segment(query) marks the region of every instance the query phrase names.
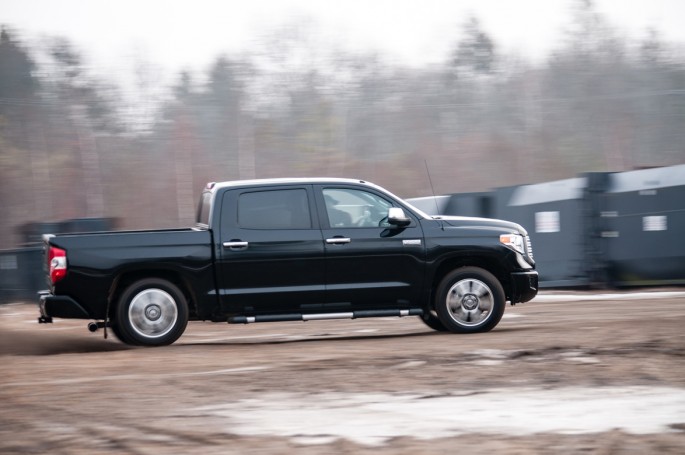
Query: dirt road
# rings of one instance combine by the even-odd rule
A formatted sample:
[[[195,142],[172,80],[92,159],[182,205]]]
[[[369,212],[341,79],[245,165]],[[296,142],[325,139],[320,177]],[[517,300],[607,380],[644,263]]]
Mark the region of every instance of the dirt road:
[[[472,335],[455,335],[433,332],[415,318],[234,325],[191,323],[185,335],[174,345],[162,348],[134,348],[86,331],[86,321],[60,321],[48,326],[36,324],[37,309],[30,304],[0,306],[0,453],[101,454],[214,454],[279,453],[318,454],[524,453],[685,454],[685,291],[676,289],[610,295],[545,293],[530,303],[507,308],[504,319],[492,333]]]

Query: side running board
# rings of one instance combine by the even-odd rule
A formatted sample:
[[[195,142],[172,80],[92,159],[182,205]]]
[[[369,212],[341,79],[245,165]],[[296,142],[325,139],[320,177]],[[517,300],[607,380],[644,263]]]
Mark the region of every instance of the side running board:
[[[297,321],[323,320],[334,319],[350,319],[380,317],[394,317],[419,316],[423,314],[423,310],[419,308],[410,309],[364,310],[351,312],[335,313],[325,313],[303,314],[299,313],[279,314],[274,314],[250,316],[233,316],[228,319],[228,324],[244,324],[262,322]]]

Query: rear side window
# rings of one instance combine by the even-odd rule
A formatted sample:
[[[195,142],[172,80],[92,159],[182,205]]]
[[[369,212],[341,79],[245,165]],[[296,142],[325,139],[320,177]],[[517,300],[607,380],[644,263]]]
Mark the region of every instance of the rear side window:
[[[310,229],[312,225],[307,192],[305,189],[289,189],[285,190],[277,190],[246,192],[239,195],[238,202],[238,224],[240,228],[247,229]]]

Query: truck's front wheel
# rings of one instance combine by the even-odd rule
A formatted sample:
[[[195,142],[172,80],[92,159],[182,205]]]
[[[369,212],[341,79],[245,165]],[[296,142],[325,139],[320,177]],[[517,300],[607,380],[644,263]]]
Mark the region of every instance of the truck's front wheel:
[[[440,283],[437,289],[435,307],[438,316],[443,325],[452,332],[465,333],[485,332],[490,330],[498,324],[503,314],[505,305],[505,296],[502,286],[495,276],[483,269],[476,267],[464,267],[455,270],[446,275]]]
[[[438,331],[444,332],[448,330],[440,320],[436,314],[433,314],[436,312],[427,312],[420,316],[419,316],[423,323],[432,329]]]
[[[138,345],[153,346],[167,345],[173,343],[183,334],[188,322],[188,305],[185,297],[178,287],[166,280],[155,278],[147,278],[136,282],[127,287],[121,295],[119,299],[116,311],[116,319],[114,323],[117,327],[116,335],[125,343]]]

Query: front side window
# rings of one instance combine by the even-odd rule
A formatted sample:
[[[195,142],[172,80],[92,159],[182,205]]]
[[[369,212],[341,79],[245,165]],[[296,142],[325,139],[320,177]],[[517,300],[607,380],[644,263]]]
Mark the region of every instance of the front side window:
[[[390,225],[387,222],[388,209],[393,206],[391,202],[373,193],[360,190],[337,188],[328,188],[323,191],[330,227],[386,227]]]
[[[312,226],[306,189],[289,189],[287,190],[277,190],[246,192],[239,195],[238,202],[238,225],[244,229],[308,229]]]

